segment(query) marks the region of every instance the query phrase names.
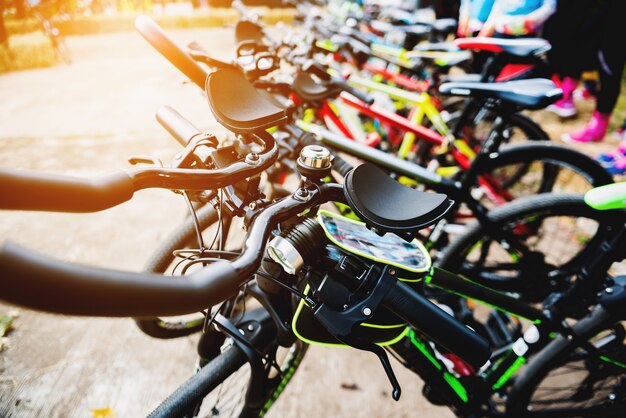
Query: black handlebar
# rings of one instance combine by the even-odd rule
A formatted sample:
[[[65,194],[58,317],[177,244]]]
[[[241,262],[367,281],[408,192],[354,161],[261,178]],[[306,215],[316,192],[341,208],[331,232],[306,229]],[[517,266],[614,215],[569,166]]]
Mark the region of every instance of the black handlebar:
[[[189,121],[172,108],[168,106],[163,106],[156,111],[156,119],[182,146],[186,146],[194,137],[201,134],[200,130],[197,128]]]
[[[477,370],[486,363],[492,353],[489,342],[484,338],[467,327],[414,290],[403,282],[396,280],[394,285],[384,299],[384,305],[390,310],[425,334],[443,347],[457,355]]]
[[[0,248],[0,268],[3,285],[1,297],[4,301],[34,309],[63,314],[97,316],[155,316],[167,314],[176,315],[190,312],[190,309],[201,310],[215,303],[219,303],[232,295],[236,289],[238,276],[231,264],[225,261],[215,263],[181,280],[165,280],[159,275],[116,271],[62,262],[33,253],[8,242]]]
[[[131,199],[136,189],[132,174],[124,171],[120,171],[93,179],[85,179],[68,176],[48,174],[16,169],[0,169],[0,209],[19,210],[30,210],[72,212],[94,212],[112,207]]]
[[[238,288],[252,277],[264,257],[264,248],[271,231],[281,222],[291,218],[309,208],[330,200],[343,201],[343,188],[335,184],[325,184],[308,190],[308,199],[288,197],[268,207],[257,215],[250,228],[240,256],[229,262],[219,261],[178,280],[165,280],[157,274],[124,272],[67,263],[41,256],[9,243],[0,247],[0,279],[3,285],[0,297],[7,302],[45,311],[73,315],[135,317],[153,317],[191,313],[219,303],[235,294]],[[489,359],[490,347],[485,340],[447,314],[402,282],[394,281],[384,300],[385,306],[443,346],[458,355],[475,368],[482,366]]]
[[[8,243],[0,247],[0,279],[2,283],[1,300],[35,309],[64,314],[93,316],[148,317],[188,314],[219,303],[235,294],[239,286],[249,280],[260,265],[264,255],[264,247],[271,231],[278,223],[297,215],[307,208],[335,199],[341,199],[342,187],[330,184],[309,190],[309,200],[303,201],[290,196],[268,207],[257,216],[250,227],[241,255],[230,262],[219,261],[191,274],[175,280],[166,280],[160,275],[155,274],[126,272],[92,267],[62,262],[33,253],[13,244]]]
[[[271,167],[277,159],[279,151],[273,137],[265,130],[248,136],[264,146],[263,152],[255,154],[254,158],[246,159],[218,169],[188,169],[147,167],[126,171],[119,171],[112,174],[86,179],[69,176],[45,174],[30,171],[13,169],[0,169],[0,209],[72,212],[94,212],[110,208],[131,199],[135,191],[150,188],[161,188],[177,190],[201,190],[216,189],[232,185],[262,172]],[[167,124],[183,138],[190,133],[192,125],[172,110],[161,113]]]
[[[139,16],[135,21],[135,27],[146,40],[158,51],[200,88],[204,91],[207,73],[191,56],[172,41],[169,37],[154,20],[147,16]]]

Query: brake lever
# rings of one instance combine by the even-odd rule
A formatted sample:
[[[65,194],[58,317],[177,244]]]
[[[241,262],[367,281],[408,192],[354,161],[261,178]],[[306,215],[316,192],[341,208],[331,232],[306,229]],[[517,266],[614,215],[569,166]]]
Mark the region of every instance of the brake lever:
[[[172,163],[172,168],[183,168],[190,167],[193,162],[201,163],[202,165],[206,165],[211,155],[211,151],[217,149],[218,143],[217,137],[210,133],[203,133],[193,137],[181,152],[176,154]]]
[[[337,311],[323,302],[313,311],[314,315],[334,337],[348,345],[357,349],[374,353],[379,359],[393,388],[392,395],[393,399],[398,401],[401,394],[401,388],[395,375],[386,352],[383,348],[372,342],[353,336],[353,329],[371,317],[382,303],[390,288],[388,277],[390,277],[389,266],[385,266],[382,271],[373,265],[368,267],[351,264],[342,260],[335,268],[339,272],[358,277],[364,287],[369,287],[368,283],[375,282],[368,294],[349,307],[345,306],[343,311]]]
[[[386,351],[380,346],[372,342],[349,336],[342,337],[336,337],[341,341],[350,346],[357,349],[371,352],[377,355],[392,386],[392,398],[396,401],[400,400],[401,392],[401,388],[393,370]]]
[[[145,156],[132,156],[128,158],[128,162],[132,165],[142,164],[146,164],[161,168],[163,167],[163,164],[161,160],[155,157]]]

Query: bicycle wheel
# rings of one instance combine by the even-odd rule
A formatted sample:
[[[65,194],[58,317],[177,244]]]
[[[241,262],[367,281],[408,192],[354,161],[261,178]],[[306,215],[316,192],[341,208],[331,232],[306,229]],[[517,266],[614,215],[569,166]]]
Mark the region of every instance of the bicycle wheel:
[[[619,323],[607,323],[606,315],[600,307],[588,317],[581,321],[573,327],[575,333],[581,339],[569,339],[561,335],[556,338],[531,361],[511,390],[507,404],[507,413],[513,416],[541,416],[564,417],[568,416],[585,417],[622,417],[626,408],[626,345],[624,327]]]
[[[272,406],[291,379],[302,360],[308,346],[298,341],[289,347],[285,348],[279,346],[276,340],[277,336],[275,327],[266,311],[257,309],[247,313],[234,323],[251,343],[249,349],[258,358],[252,361],[242,348],[229,339],[223,344],[217,355],[181,386],[150,414],[150,417],[190,416],[215,417],[262,417]]]
[[[570,195],[544,194],[520,199],[489,212],[484,223],[475,223],[443,251],[437,262],[440,267],[465,276],[477,282],[497,290],[515,293],[522,299],[531,302],[542,301],[552,292],[565,290],[592,253],[613,228],[619,225],[624,216],[623,211],[596,211],[585,204],[582,195]]]
[[[509,117],[501,139],[502,143],[512,143],[536,140],[545,141],[549,141],[550,137],[538,124],[529,117],[521,113],[514,113]],[[495,119],[498,115],[493,111],[478,109],[474,118],[464,125],[457,127],[458,119],[456,118],[450,120],[449,125],[455,128],[452,130],[459,133],[463,139],[467,141],[470,146],[478,146],[484,142],[491,133]]]
[[[146,265],[145,270],[156,273],[172,273],[178,262],[184,262],[184,258],[179,258],[175,255],[175,251],[187,248],[197,248],[198,244],[195,226],[193,219],[189,217],[159,246]],[[192,334],[201,330],[204,322],[204,315],[199,314],[174,317],[152,318],[136,318],[135,321],[142,332],[155,338],[166,339],[181,337]],[[207,232],[220,234],[227,237],[231,218],[225,215],[221,218],[222,226],[218,225],[220,220],[218,213],[210,204],[199,209],[196,213],[201,231],[208,236]]]
[[[177,263],[184,260],[175,255],[176,251],[187,248],[197,248],[198,244],[196,228],[193,218],[189,217],[166,238],[153,254],[146,265],[145,270],[149,272],[170,274],[177,268]],[[178,338],[196,333],[202,329],[205,316],[199,312],[198,314],[175,317],[151,318],[136,318],[135,321],[142,332],[155,338],[164,339]],[[196,211],[200,231],[210,239],[217,244],[216,238],[221,234],[222,246],[232,245],[231,250],[240,250],[239,242],[231,242],[233,237],[230,233],[230,226],[233,218],[224,212],[221,218],[215,208],[210,205],[205,205]],[[267,192],[270,197],[275,198],[283,197],[289,193],[282,188],[274,187]]]
[[[531,141],[549,141],[550,137],[539,125],[527,116],[519,113],[515,113],[510,117],[502,133],[497,140],[500,145],[524,143]],[[459,113],[457,110],[448,122],[449,126],[454,127],[450,132],[459,132],[458,138],[462,138],[467,146],[473,150],[479,149],[491,133],[496,114],[489,112],[486,113],[475,122],[471,121],[465,125],[457,128]],[[422,140],[418,145],[418,163],[424,165],[429,161],[432,145]],[[514,179],[511,172],[509,176]]]
[[[508,145],[478,162],[473,172],[474,177],[468,181],[476,186],[474,197],[480,198],[482,203],[492,207],[518,198],[541,193],[555,192],[566,193],[582,193],[594,187],[609,184],[613,182],[612,176],[593,159],[575,150],[546,141],[532,141],[524,143]]]

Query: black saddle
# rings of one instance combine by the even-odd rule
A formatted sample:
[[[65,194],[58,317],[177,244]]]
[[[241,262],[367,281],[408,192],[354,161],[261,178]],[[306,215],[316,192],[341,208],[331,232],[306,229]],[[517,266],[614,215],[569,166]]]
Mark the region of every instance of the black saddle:
[[[494,52],[502,52],[519,57],[526,57],[537,56],[551,49],[550,43],[544,39],[540,38],[502,38],[480,37],[474,38],[464,38],[455,40],[456,45],[461,49],[482,50]]]
[[[375,166],[371,164],[362,164],[349,172],[344,181],[344,193],[348,203],[360,219],[377,232],[382,233],[392,232],[409,241],[413,239],[416,232],[437,222],[451,207],[453,202],[443,194],[423,192],[401,185]]]
[[[262,96],[237,68],[222,68],[210,74],[207,79],[206,90],[212,112],[219,123],[231,131],[236,133],[247,134],[263,130],[278,125],[288,120],[285,110],[270,102]]]
[[[330,98],[335,98],[344,88],[331,80],[315,79],[312,73],[306,72],[300,72],[295,78],[293,84],[293,89],[299,97],[306,101],[313,102]]]
[[[250,41],[262,44],[265,35],[264,34],[262,27],[255,23],[247,20],[239,20],[235,27],[235,39],[237,44]]]
[[[478,98],[492,98],[513,104],[522,109],[526,109],[535,110],[544,108],[562,98],[562,91],[551,81],[547,79],[529,79],[523,80],[497,83],[479,82],[452,82],[444,83],[439,87],[439,91],[443,94],[466,96],[470,96]]]

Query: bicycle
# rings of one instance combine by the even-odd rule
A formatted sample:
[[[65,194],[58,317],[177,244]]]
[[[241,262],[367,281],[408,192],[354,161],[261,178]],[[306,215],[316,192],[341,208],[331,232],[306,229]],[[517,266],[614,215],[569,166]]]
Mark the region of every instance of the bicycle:
[[[472,167],[460,181],[447,179],[423,168],[378,150],[356,143],[313,125],[305,126],[299,124],[317,135],[323,143],[374,163],[379,166],[423,184],[436,191],[450,195],[456,201],[455,208],[432,229],[426,231],[427,247],[438,250],[446,245],[448,237],[458,223],[458,207],[464,202],[481,221],[490,222],[484,215],[486,209],[472,191],[483,176],[533,161],[549,166],[544,172],[554,174],[543,176],[539,190],[544,192],[554,189],[557,171],[573,168],[575,173],[581,175],[592,185],[608,184],[611,180],[610,176],[592,160],[572,150],[554,145],[546,146],[542,144],[520,144],[499,152],[483,153],[475,159]],[[162,272],[177,259],[174,254],[187,245],[202,248],[197,237],[203,230],[223,231],[229,228],[217,227],[216,209],[207,208],[199,212],[199,227],[191,217],[159,248],[147,266],[147,270]],[[141,33],[160,52],[199,85],[203,86],[207,73],[200,67],[182,49],[178,48],[156,24],[143,18],[138,25]],[[201,326],[201,318],[187,322],[183,321],[142,320],[140,324],[143,330],[155,337],[166,338],[195,333]],[[252,85],[238,71],[225,71],[224,83],[231,86],[246,86],[247,91],[253,90]],[[300,138],[303,132],[287,124],[282,126],[293,138]],[[351,167],[338,159],[336,163],[340,175],[345,175]],[[521,187],[516,190],[510,187],[508,193],[523,194],[536,191],[535,187],[528,191]],[[232,65],[216,62],[215,67],[229,69]],[[233,97],[231,92],[223,92],[222,97]],[[518,180],[512,183],[521,186],[524,182]],[[272,106],[273,112],[278,112],[278,108]],[[182,143],[193,135],[189,134]]]
[[[42,30],[44,34],[49,40],[51,45],[54,50],[56,58],[66,64],[71,64],[72,60],[71,53],[65,41],[65,37],[54,23],[55,16],[53,14],[59,11],[55,6],[55,2],[42,2],[29,8],[29,12],[39,21]]]
[[[248,362],[251,373],[234,407],[243,415],[264,415],[293,375],[304,354],[293,337],[305,342],[340,344],[375,353],[381,361],[397,399],[401,391],[382,346],[386,346],[428,383],[427,398],[432,402],[448,405],[460,416],[499,415],[501,397],[507,394],[506,412],[514,411],[532,416],[528,401],[550,368],[584,359],[585,371],[597,382],[614,382],[607,388],[601,385],[599,403],[587,412],[614,414],[622,410],[626,397],[621,388],[626,370],[623,328],[612,325],[623,319],[626,290],[622,281],[595,282],[593,288],[600,289],[579,305],[592,307],[571,327],[562,321],[563,313],[556,304],[546,312],[438,268],[431,268],[427,251],[416,241],[411,241],[419,229],[432,223],[452,206],[446,196],[424,193],[402,186],[371,165],[362,165],[352,171],[343,187],[319,182],[332,169],[328,152],[317,145],[302,151],[298,164],[306,179],[294,194],[258,210],[249,228],[243,251],[231,261],[220,260],[178,281],[165,281],[157,275],[111,271],[67,264],[34,255],[13,245],[5,245],[0,252],[0,263],[7,286],[2,293],[2,299],[38,309],[72,314],[129,316],[184,313],[234,298],[240,285],[249,282],[242,291],[259,300],[264,310],[243,311],[224,305],[206,321],[220,330],[203,334],[200,345],[204,367],[154,411],[151,416],[180,416],[199,411],[203,398],[215,389],[219,400],[224,391],[216,388]],[[491,355],[490,344],[419,294],[424,285],[435,286],[471,297],[534,322],[534,326],[511,345]],[[16,180],[25,192],[37,192],[42,182],[75,197],[97,190],[110,198],[88,207],[97,210],[128,198],[109,186],[119,184],[121,174],[77,191],[74,179],[14,174],[4,191],[14,190]],[[186,177],[205,180],[219,174],[205,170],[145,169],[131,176],[147,181],[155,174],[169,173],[165,187],[180,187]],[[85,210],[82,204],[55,203],[58,196],[49,195],[43,200],[21,200],[12,203],[13,208],[66,210]],[[336,199],[352,204],[365,223],[357,222],[316,209],[324,201]],[[371,197],[384,192],[398,202],[421,198],[422,205],[409,213],[381,205],[363,205]],[[279,345],[292,346],[288,369],[277,364],[275,354]],[[626,227],[613,237],[605,254],[614,254],[626,236]],[[205,405],[205,409],[221,415],[226,411],[224,405]],[[381,247],[409,250],[403,257],[394,252],[380,254]],[[281,232],[271,237],[270,230],[283,223]],[[601,271],[606,265],[606,260],[593,266],[594,271]],[[214,337],[221,333],[226,340],[225,350],[219,350],[223,340]],[[195,179],[183,187],[197,188]],[[59,297],[49,298],[52,289]],[[593,339],[601,331],[603,339]],[[575,404],[573,412],[582,412]],[[308,213],[298,219],[297,213]],[[528,368],[519,370],[528,361]]]

